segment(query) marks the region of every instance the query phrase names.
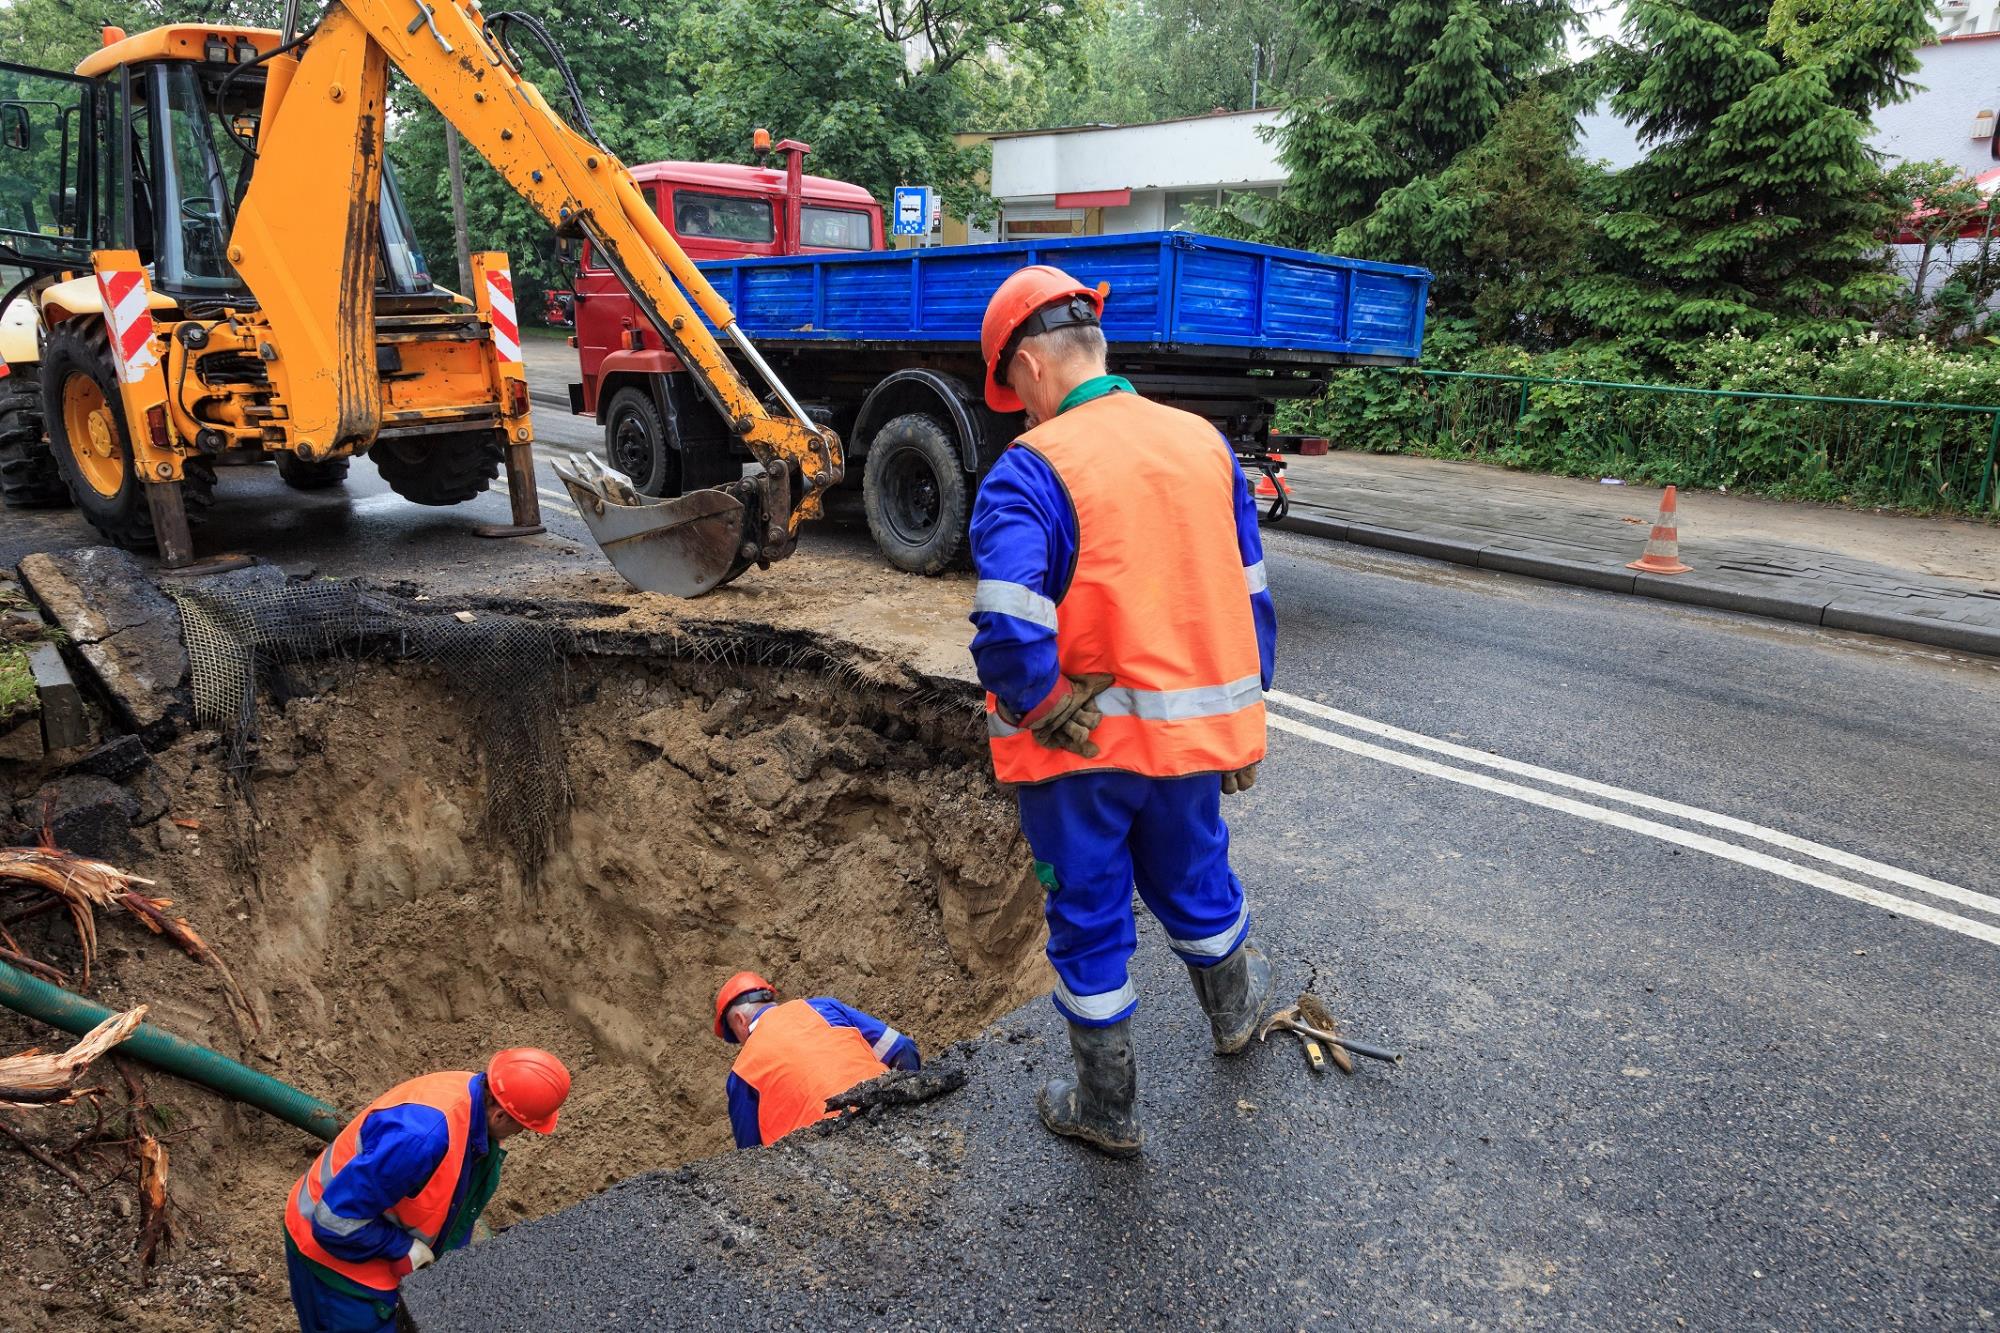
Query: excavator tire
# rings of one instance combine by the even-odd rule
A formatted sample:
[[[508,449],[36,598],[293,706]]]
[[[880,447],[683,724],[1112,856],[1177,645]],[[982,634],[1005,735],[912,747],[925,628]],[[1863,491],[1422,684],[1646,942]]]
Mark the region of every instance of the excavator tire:
[[[39,382],[39,364],[17,368],[8,378],[0,381],[0,502],[8,508],[58,508],[70,505],[69,493],[44,438],[42,404]]]
[[[156,535],[144,485],[136,473],[104,321],[92,317],[63,320],[49,333],[42,364],[42,411],[49,437],[49,448],[73,502],[108,541],[139,552],[156,550]],[[208,459],[190,456],[183,461],[182,499],[189,527],[200,527],[212,498],[214,471]]]
[[[966,553],[973,487],[961,463],[955,441],[944,425],[928,413],[910,413],[884,423],[870,441],[864,469],[863,496],[868,526],[878,546],[896,567],[919,575],[936,575],[953,567]]]
[[[279,453],[275,455],[277,471],[281,480],[291,488],[304,491],[326,489],[341,485],[347,480],[351,460],[345,457],[319,462],[307,462],[290,453]]]
[[[368,453],[385,482],[402,497],[416,504],[447,507],[468,501],[486,491],[499,474],[504,461],[503,449],[494,431],[484,430],[438,436],[377,442]]]

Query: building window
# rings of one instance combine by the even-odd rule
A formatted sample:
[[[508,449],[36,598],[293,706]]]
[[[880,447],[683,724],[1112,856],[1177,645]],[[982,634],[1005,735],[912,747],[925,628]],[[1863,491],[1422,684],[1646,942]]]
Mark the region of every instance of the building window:
[[[1212,209],[1231,204],[1251,222],[1261,221],[1262,200],[1276,199],[1278,187],[1239,188],[1235,187],[1216,187],[1207,189],[1168,192],[1165,197],[1163,226],[1170,230],[1192,230],[1199,224],[1189,216],[1190,209]]]

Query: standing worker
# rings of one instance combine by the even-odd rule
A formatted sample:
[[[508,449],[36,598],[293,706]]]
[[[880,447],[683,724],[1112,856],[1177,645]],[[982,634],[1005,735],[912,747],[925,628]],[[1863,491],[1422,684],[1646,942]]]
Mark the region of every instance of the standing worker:
[[[295,1185],[286,1209],[287,1263],[291,1294],[303,1333],[385,1333],[393,1328],[400,1281],[444,1251],[462,1247],[497,1187],[504,1151],[498,1145],[524,1128],[551,1134],[572,1080],[559,1058],[535,1048],[498,1051],[480,1074],[458,1071],[428,1074],[395,1086],[372,1102],[326,1147]]]
[[[893,1069],[917,1071],[921,1063],[915,1042],[876,1018],[828,996],[777,1003],[771,983],[752,971],[732,975],[717,993],[713,1031],[719,1039],[743,1046],[726,1081],[732,1133],[738,1149],[767,1145],[792,1132],[837,1114],[826,1107],[826,1101]]]
[[[1262,691],[1271,685],[1276,631],[1252,495],[1228,443],[1203,418],[1148,401],[1106,368],[1102,289],[1087,288],[1056,268],[1037,264],[1012,273],[991,298],[981,328],[988,406],[1001,413],[1025,410],[1029,427],[981,482],[970,525],[977,574],[972,651],[986,696],[991,749],[998,779],[1017,786],[1021,823],[1047,894],[1048,954],[1058,979],[1052,999],[1068,1023],[1077,1077],[1048,1082],[1036,1102],[1046,1127],[1121,1157],[1142,1149],[1130,1022],[1138,1001],[1126,968],[1136,946],[1133,884],[1186,964],[1220,1054],[1240,1053],[1255,1033],[1269,989],[1269,963],[1253,944],[1243,888],[1230,868],[1220,796],[1250,788],[1266,746]]]

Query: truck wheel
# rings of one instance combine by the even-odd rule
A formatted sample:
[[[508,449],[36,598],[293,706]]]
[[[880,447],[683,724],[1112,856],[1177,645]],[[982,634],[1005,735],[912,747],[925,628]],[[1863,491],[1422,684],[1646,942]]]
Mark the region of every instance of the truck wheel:
[[[316,462],[306,462],[288,451],[275,454],[278,476],[289,487],[304,491],[326,489],[343,484],[348,476],[351,459],[346,457]]]
[[[389,488],[413,503],[432,506],[449,506],[465,502],[488,490],[491,482],[498,477],[504,458],[502,446],[494,432],[483,430],[437,436],[379,441],[368,453]]]
[[[940,421],[925,413],[911,413],[890,420],[872,437],[864,469],[863,497],[869,527],[879,547],[897,568],[925,575],[936,575],[951,567],[965,549],[972,491],[952,435]]]
[[[0,384],[0,502],[8,508],[43,508],[66,507],[71,501],[54,457],[45,443],[38,364],[18,368]]]
[[[49,434],[49,447],[72,500],[92,525],[110,541],[136,551],[156,549],[155,531],[144,485],[136,472],[103,320],[79,317],[63,321],[50,333],[42,365],[42,407]],[[214,472],[206,458],[183,459],[182,501],[191,530],[202,522],[213,492]]]
[[[651,394],[644,387],[625,387],[614,393],[606,413],[606,455],[610,466],[628,475],[639,493],[655,497],[680,495],[681,481],[678,453],[669,446],[666,429]]]

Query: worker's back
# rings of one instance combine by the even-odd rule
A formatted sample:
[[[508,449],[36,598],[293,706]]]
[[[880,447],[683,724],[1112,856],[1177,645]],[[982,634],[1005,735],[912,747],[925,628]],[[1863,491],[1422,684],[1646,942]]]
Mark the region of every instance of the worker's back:
[[[1102,752],[1093,759],[1036,745],[1024,735],[996,738],[994,753],[1004,781],[1034,781],[1086,768],[1120,768],[1153,776],[1232,770],[1262,758],[1264,738],[1259,651],[1237,527],[1237,472],[1232,453],[1209,422],[1131,393],[1114,391],[1073,407],[1023,435],[1021,444],[1041,455],[1055,471],[1071,501],[1077,524],[1076,563],[1056,608],[1061,670],[1072,679],[1099,672],[1114,675],[1117,687],[1099,698],[1105,718],[1091,737]]]
[[[828,1117],[825,1100],[887,1072],[889,1068],[878,1059],[866,1038],[855,1028],[832,1024],[806,999],[777,1004],[759,1014],[731,1071],[756,1092],[759,1131],[763,1143],[769,1144],[794,1131]]]

